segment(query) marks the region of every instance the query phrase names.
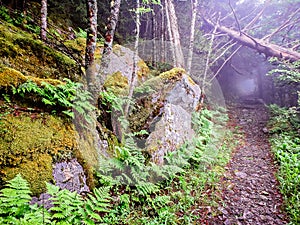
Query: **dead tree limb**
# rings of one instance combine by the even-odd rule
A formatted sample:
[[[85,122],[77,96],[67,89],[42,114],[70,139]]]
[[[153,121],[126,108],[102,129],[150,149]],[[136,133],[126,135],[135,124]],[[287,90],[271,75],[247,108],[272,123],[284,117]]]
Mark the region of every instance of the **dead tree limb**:
[[[226,34],[238,42],[243,45],[251,48],[257,51],[266,55],[266,57],[275,57],[279,59],[291,61],[292,62],[300,60],[300,53],[292,50],[292,49],[285,48],[278,45],[269,43],[261,39],[255,38],[243,32],[240,34],[239,32],[221,25],[215,23],[204,17],[202,17],[205,22],[215,29],[219,30],[218,31]]]

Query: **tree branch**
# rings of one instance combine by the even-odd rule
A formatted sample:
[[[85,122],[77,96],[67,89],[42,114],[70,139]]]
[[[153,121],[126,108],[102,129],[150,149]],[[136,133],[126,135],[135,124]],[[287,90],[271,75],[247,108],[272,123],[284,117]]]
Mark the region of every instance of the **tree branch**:
[[[239,50],[242,46],[241,44],[236,50],[232,52],[230,56],[227,58],[219,68],[217,71],[212,77],[209,81],[210,84],[220,72],[222,69],[226,64]]]
[[[290,49],[286,48],[273,44],[265,42],[264,40],[255,38],[243,32],[241,36],[239,32],[228,28],[227,27],[218,25],[207,19],[203,17],[202,17],[205,22],[219,31],[224,33],[226,34],[238,42],[243,45],[251,48],[254,49],[260,53],[264,53],[267,57],[277,57],[277,58],[286,60],[291,61],[291,62],[300,60],[300,53],[297,52]]]
[[[235,12],[231,4],[231,1],[229,0],[228,3],[233,14],[236,22],[237,24],[238,29],[241,35],[241,28],[238,20]]]

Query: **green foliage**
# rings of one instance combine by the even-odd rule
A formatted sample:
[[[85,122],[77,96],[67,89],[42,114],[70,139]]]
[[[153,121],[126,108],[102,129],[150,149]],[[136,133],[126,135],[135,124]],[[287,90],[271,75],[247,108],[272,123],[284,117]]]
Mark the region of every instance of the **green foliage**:
[[[29,206],[28,203],[31,199],[30,194],[30,189],[28,183],[20,176],[22,175],[17,175],[13,180],[9,181],[5,188],[1,190],[0,198],[1,208],[0,214],[3,216],[7,215],[8,219],[13,217],[18,218],[25,212],[29,210]]]
[[[300,200],[300,162],[300,135],[299,131],[300,125],[299,121],[300,121],[299,111],[295,107],[287,109],[283,108],[274,105],[270,107],[272,115],[269,125],[272,135],[271,139],[272,147],[273,153],[274,151],[275,158],[279,165],[279,171],[277,172],[277,176],[280,183],[280,190],[284,197],[285,207],[290,217],[291,224],[300,224]]]
[[[271,58],[269,61],[272,63],[274,63],[278,64],[277,68],[274,69],[268,72],[268,75],[274,75],[279,81],[283,81],[289,83],[299,83],[300,81],[300,70],[299,72],[300,61],[297,61],[292,63],[284,62],[286,63],[280,62],[275,58]]]
[[[42,102],[46,105],[49,105],[53,107],[58,106],[67,109],[61,112],[72,118],[75,118],[73,110],[84,118],[86,121],[91,122],[92,118],[90,116],[89,112],[96,109],[90,102],[92,98],[91,94],[87,91],[83,89],[83,85],[81,83],[77,83],[65,78],[64,81],[67,83],[58,85],[54,85],[44,82],[41,83],[41,86],[30,80],[20,85],[16,88],[12,86],[13,94],[17,94],[24,98],[25,94],[31,93],[35,94],[40,97]]]
[[[119,201],[110,212],[104,217],[104,221],[109,224],[191,224],[196,223],[198,216],[188,214],[196,204],[204,204],[196,201],[199,199],[204,199],[202,195],[208,185],[214,186],[218,179],[223,173],[223,168],[229,160],[230,145],[225,145],[224,135],[228,139],[232,138],[227,131],[226,135],[221,128],[227,120],[226,114],[223,110],[219,112],[215,112],[207,110],[193,114],[194,128],[198,136],[192,141],[166,156],[164,165],[157,165],[148,161],[147,154],[143,153],[136,145],[132,136],[126,137],[124,145],[115,148],[115,157],[111,159],[104,159],[100,161],[99,177],[100,181],[103,185],[111,186],[115,188],[115,194]],[[182,214],[183,211],[184,216],[178,217],[177,213]],[[197,196],[191,195],[191,193],[197,193]],[[213,204],[206,200],[208,205]],[[221,140],[224,145],[219,145]],[[110,95],[105,99],[110,99]],[[207,170],[209,166],[212,170]]]
[[[100,163],[100,183],[106,187],[95,189],[94,194],[88,194],[86,198],[48,184],[48,191],[52,196],[54,205],[49,212],[44,213],[46,224],[91,224],[192,224],[197,222],[197,215],[190,214],[197,203],[197,199],[203,199],[203,191],[209,186],[214,186],[220,173],[218,168],[214,169],[216,165],[225,165],[224,159],[228,159],[228,146],[214,146],[214,139],[221,140],[214,128],[221,132],[220,125],[225,120],[220,113],[204,110],[200,113],[196,113],[193,117],[195,130],[200,136],[177,151],[166,156],[166,164],[162,166],[156,165],[149,162],[147,156],[135,143],[134,134],[127,134],[121,146],[115,148],[115,158],[109,159],[104,159]],[[40,222],[43,214],[43,208],[30,206],[30,210],[20,216],[19,221],[29,221],[30,215]],[[116,109],[123,106],[115,97],[106,93],[104,100],[109,104],[117,104]],[[30,85],[23,87],[26,94],[28,89],[33,94],[35,87]],[[31,224],[38,224],[38,222],[31,221]],[[209,166],[213,171],[207,169]],[[212,204],[208,202],[204,204]]]
[[[105,213],[109,211],[111,198],[109,192],[110,189],[107,187],[96,189],[95,188],[93,194],[88,194],[87,198],[83,199],[80,195],[75,192],[71,192],[67,190],[60,190],[59,187],[49,184],[47,184],[47,193],[51,195],[52,205],[49,210],[44,209],[44,207],[36,205],[30,205],[29,203],[31,199],[30,195],[31,193],[27,181],[18,174],[15,178],[8,182],[7,187],[1,190],[0,195],[0,201],[1,205],[0,212],[1,217],[0,220],[1,224],[29,224],[33,225],[44,224],[64,224],[68,225],[79,224],[86,224],[88,225],[101,224],[102,218],[99,213]]]
[[[9,9],[3,6],[0,6],[0,18],[7,22],[20,27],[24,28],[29,31],[36,34],[39,34],[41,28],[33,23],[29,23],[33,21],[31,17],[28,15],[24,15],[24,13],[16,11],[10,12],[9,13]]]
[[[300,122],[299,107],[282,108],[274,104],[269,106],[269,109],[272,116],[272,118],[268,124],[270,132],[272,133],[287,132],[291,132],[296,131],[300,129]]]
[[[76,32],[75,36],[76,34],[76,38],[77,37],[87,38],[87,32],[84,30],[80,28],[78,28],[78,32]]]

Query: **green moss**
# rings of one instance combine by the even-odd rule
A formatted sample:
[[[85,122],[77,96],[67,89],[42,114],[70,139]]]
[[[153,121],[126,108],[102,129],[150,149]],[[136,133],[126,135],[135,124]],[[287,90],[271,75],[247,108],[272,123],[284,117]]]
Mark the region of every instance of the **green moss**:
[[[126,53],[122,51],[121,47],[122,46],[117,44],[113,46],[113,53],[114,53],[119,56],[124,56],[125,54]]]
[[[143,60],[140,60],[137,64],[138,68],[139,68],[137,73],[138,75],[138,80],[141,81],[145,80],[148,76],[150,72],[150,69],[149,68]]]
[[[80,69],[75,61],[66,55],[47,46],[36,37],[17,28],[5,22],[0,22],[0,46],[1,44],[0,53],[0,64],[4,64],[26,75],[30,75],[34,77],[61,79],[65,77],[70,78],[74,77],[74,80],[81,73]]]
[[[123,76],[121,72],[116,72],[115,74],[109,75],[105,81],[104,86],[105,89],[110,90],[115,94],[118,95],[125,91],[124,90],[128,89],[128,81],[127,77]]]
[[[82,37],[79,37],[74,40],[69,40],[64,43],[65,45],[75,53],[80,55],[81,53],[83,57],[83,55],[85,51],[86,45],[86,39]]]
[[[174,68],[170,70],[162,73],[159,76],[159,78],[165,81],[165,80],[172,81],[178,81],[183,77],[181,76],[187,72],[183,69],[181,68]]]
[[[1,170],[1,177],[2,177],[4,182],[5,182],[14,178],[19,173],[29,182],[31,190],[34,195],[38,195],[46,191],[46,182],[50,182],[53,180],[52,175],[52,158],[50,155],[46,154],[40,154],[33,160],[35,161],[27,161],[23,162],[19,165],[16,167],[7,167]]]
[[[182,79],[182,75],[186,73],[184,69],[180,68],[173,68],[172,70],[168,71],[162,73],[158,76],[150,79],[145,82],[139,87],[135,89],[135,93],[139,92],[140,93],[148,94],[158,90],[163,90],[166,92],[170,86],[171,87],[176,81],[178,81]]]
[[[0,66],[0,89],[2,88],[6,88],[12,86],[17,87],[22,84],[29,80],[33,81],[34,82],[39,85],[41,85],[42,82],[46,82],[55,85],[62,84],[62,82],[58,80],[52,79],[43,79],[30,76],[25,76],[20,72],[14,69],[1,65]]]
[[[19,172],[22,172],[25,177],[29,177],[29,181],[35,193],[39,192],[44,185],[40,183],[35,185],[40,174],[43,174],[44,179],[50,180],[52,169],[51,165],[52,161],[57,161],[69,158],[72,156],[73,152],[77,150],[77,146],[74,129],[72,125],[65,122],[61,119],[55,116],[24,113],[17,117],[10,115],[2,116],[0,128],[0,169],[1,176],[0,180],[3,184],[4,180],[9,179]]]

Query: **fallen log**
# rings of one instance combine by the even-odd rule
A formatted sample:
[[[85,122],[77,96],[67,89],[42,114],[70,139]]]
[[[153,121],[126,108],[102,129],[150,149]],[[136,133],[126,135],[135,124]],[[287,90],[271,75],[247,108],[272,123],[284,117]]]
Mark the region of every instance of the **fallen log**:
[[[294,62],[300,60],[300,53],[291,49],[267,42],[261,39],[255,38],[249,35],[242,31],[236,31],[227,27],[216,24],[209,20],[203,17],[203,19],[206,23],[215,28],[220,32],[227,34],[229,36],[236,41],[243,45],[251,48],[257,51],[266,55],[266,57],[275,57],[282,60],[287,60],[291,62]]]

